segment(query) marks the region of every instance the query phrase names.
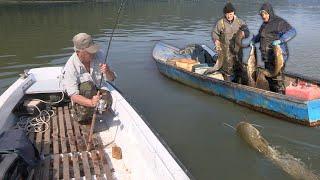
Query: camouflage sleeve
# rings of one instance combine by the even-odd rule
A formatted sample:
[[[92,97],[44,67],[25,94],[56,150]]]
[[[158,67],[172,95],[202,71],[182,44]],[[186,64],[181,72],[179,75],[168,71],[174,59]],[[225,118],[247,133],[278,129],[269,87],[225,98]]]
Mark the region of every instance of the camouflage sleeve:
[[[212,40],[214,43],[217,39],[218,41],[221,34],[222,30],[223,31],[221,23],[222,20],[223,22],[223,19],[219,19],[216,23],[214,27],[213,28],[211,35],[212,36]]]

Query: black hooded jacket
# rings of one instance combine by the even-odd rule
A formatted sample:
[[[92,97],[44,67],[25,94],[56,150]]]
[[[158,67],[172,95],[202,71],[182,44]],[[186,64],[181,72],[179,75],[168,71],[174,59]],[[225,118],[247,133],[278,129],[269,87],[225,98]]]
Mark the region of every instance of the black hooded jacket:
[[[260,40],[260,48],[262,56],[264,61],[269,61],[273,53],[272,48],[272,42],[276,40],[280,40],[281,42],[281,47],[283,51],[284,55],[288,57],[288,48],[286,42],[293,38],[296,34],[295,30],[290,24],[280,17],[274,14],[273,8],[272,8],[271,4],[267,3],[264,3],[261,8],[260,11],[264,10],[265,11],[269,14],[269,21],[262,24],[260,28],[259,33],[254,40],[255,42],[259,42]]]

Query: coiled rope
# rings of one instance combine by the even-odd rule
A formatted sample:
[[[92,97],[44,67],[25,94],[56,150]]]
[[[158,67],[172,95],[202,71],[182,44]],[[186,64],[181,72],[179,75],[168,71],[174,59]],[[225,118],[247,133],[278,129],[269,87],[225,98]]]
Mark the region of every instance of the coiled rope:
[[[49,128],[49,122],[52,116],[56,115],[55,114],[53,110],[41,110],[36,106],[34,104],[34,106],[38,111],[39,112],[38,116],[34,117],[26,116],[22,116],[19,118],[19,122],[17,124],[18,127],[23,129],[27,131],[27,132],[31,132],[42,133],[48,130]]]
[[[64,96],[65,96],[63,91],[61,91],[62,95],[62,98],[59,100],[55,102],[43,101],[45,100],[37,99],[31,99],[33,100],[40,101],[44,103],[49,104],[51,105],[60,103],[64,98]]]
[[[54,111],[55,110],[41,110],[35,105],[30,105],[36,108],[38,112],[38,115],[35,117],[26,116],[22,116],[20,117],[18,122],[17,123],[17,127],[23,129],[28,132],[42,133],[48,130],[49,128],[49,124],[52,117],[56,115]],[[46,104],[52,105],[53,104],[57,104],[61,102],[64,98],[64,92],[60,92],[62,93],[62,98],[58,101],[54,102],[50,102],[39,99],[31,99],[33,100],[40,101]]]

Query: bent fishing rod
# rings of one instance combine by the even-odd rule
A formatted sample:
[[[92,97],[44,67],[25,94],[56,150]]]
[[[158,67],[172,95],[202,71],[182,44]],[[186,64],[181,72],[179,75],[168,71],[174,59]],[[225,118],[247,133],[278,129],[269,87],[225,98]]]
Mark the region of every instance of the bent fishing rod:
[[[95,124],[98,108],[101,109],[101,113],[105,105],[105,102],[101,103],[99,99],[98,105],[94,108],[94,111],[91,124],[88,140],[87,145],[87,150],[90,151],[91,149],[92,141],[92,137]],[[117,26],[119,22],[119,19],[121,11],[123,7],[127,0],[123,0],[120,5],[119,9],[118,9],[116,21],[112,30],[112,32],[109,41],[107,49],[106,54],[104,61],[104,64],[106,64],[112,40],[113,36],[114,33]],[[102,79],[105,79],[103,78],[103,74],[101,71],[101,77],[99,85],[99,87],[101,87]],[[100,94],[99,90],[97,94],[100,95]]]
[[[116,21],[112,30],[108,44],[106,54],[104,61],[104,64],[108,63],[107,62],[107,60],[111,44],[114,33],[117,26],[119,22],[120,16],[121,11],[124,5],[127,1],[128,0],[122,0],[122,1],[118,10],[117,15]],[[101,87],[102,79],[103,79],[102,76],[103,78],[103,73],[101,73],[101,77],[99,85],[99,87]]]

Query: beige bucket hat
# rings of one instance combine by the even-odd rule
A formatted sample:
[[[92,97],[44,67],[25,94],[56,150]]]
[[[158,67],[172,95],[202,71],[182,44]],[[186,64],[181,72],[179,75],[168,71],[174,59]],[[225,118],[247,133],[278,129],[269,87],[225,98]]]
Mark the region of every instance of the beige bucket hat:
[[[100,48],[100,46],[99,45],[94,43],[91,36],[86,33],[79,33],[73,37],[74,49],[77,50],[84,50],[88,52],[88,53],[95,54]]]

